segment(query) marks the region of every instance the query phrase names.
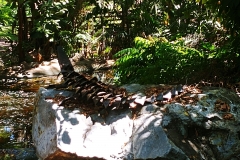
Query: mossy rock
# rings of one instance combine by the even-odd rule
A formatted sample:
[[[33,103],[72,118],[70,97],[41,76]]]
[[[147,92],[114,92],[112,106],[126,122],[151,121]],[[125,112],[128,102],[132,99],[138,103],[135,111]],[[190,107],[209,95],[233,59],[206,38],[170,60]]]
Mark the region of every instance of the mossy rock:
[[[7,143],[10,139],[10,133],[5,131],[0,130],[0,144],[2,144]]]

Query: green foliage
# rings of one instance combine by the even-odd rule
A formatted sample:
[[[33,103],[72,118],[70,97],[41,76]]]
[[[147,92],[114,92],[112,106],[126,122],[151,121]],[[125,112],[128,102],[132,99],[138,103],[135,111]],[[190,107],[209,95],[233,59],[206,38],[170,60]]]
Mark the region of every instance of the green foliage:
[[[181,38],[174,41],[169,42],[166,38],[162,37],[154,38],[150,37],[146,38],[136,37],[134,41],[134,46],[131,48],[124,49],[118,52],[115,56],[117,58],[115,71],[118,78],[118,83],[137,83],[148,84],[171,83],[196,83],[202,80],[207,81],[212,81],[217,79],[229,83],[235,83],[239,81],[240,63],[240,48],[235,46],[240,43],[240,37],[233,36],[229,36],[225,38],[224,44],[213,43],[205,41],[201,41],[198,46],[198,49],[189,47],[185,45],[185,41]]]
[[[0,143],[3,144],[8,142],[10,138],[10,133],[3,130],[0,130]]]
[[[185,81],[194,73],[200,71],[204,67],[206,63],[206,59],[203,53],[195,49],[184,46],[180,42],[174,43],[164,41],[157,39],[145,39],[140,37],[136,37],[134,41],[135,44],[133,48],[129,48],[119,51],[115,56],[120,58],[116,62],[117,67],[116,71],[119,76],[119,81],[122,83],[133,83],[135,82],[144,84],[148,84],[171,83]]]
[[[17,41],[18,39],[17,35],[11,33],[11,27],[9,26],[4,27],[6,26],[1,26],[0,24],[1,29],[0,30],[0,37],[1,37],[8,40]]]
[[[8,3],[4,0],[2,0],[2,2],[0,4],[0,25],[4,26],[8,26],[12,24],[14,20],[14,16],[16,15],[16,10],[11,7],[12,3]]]
[[[8,154],[3,154],[5,155],[0,155],[0,159],[3,160],[10,160],[15,159],[12,155]]]
[[[3,0],[2,1],[0,4],[0,37],[10,40],[15,41],[17,40],[17,36],[12,33],[12,25],[14,22],[15,21],[16,9],[12,8],[12,3],[7,3],[7,1]]]
[[[105,33],[103,30],[102,34],[98,35],[100,36],[96,35],[91,35],[88,33],[87,32],[79,33],[75,36],[75,38],[77,41],[82,43],[88,45],[92,46],[97,44],[103,36]]]
[[[217,1],[213,0],[205,0],[204,3],[204,4],[206,7],[211,9],[212,13],[216,14],[215,15],[215,19],[221,22],[226,28],[232,32],[232,34],[238,34],[235,32],[238,32],[240,28],[240,0],[228,1],[230,0],[221,0]]]
[[[150,83],[169,82],[174,82],[180,80],[184,80],[194,72],[202,69],[204,65],[208,65],[217,60],[224,67],[231,64],[233,68],[237,68],[238,60],[240,39],[237,32],[229,36],[228,30],[237,31],[240,24],[238,11],[239,13],[240,0],[233,1],[223,0],[219,1],[211,0],[198,0],[194,1],[190,0],[169,0],[129,1],[124,0],[114,1],[109,0],[101,1],[84,1],[68,0],[54,1],[50,0],[44,1],[31,0],[15,1],[4,1],[0,6],[0,11],[5,14],[0,14],[0,35],[17,40],[17,37],[11,34],[11,26],[16,19],[16,9],[20,1],[23,4],[27,15],[32,16],[33,28],[29,31],[32,37],[22,44],[32,43],[37,47],[48,47],[49,42],[55,42],[63,45],[68,54],[78,51],[82,51],[87,55],[96,55],[96,53],[100,53],[109,57],[113,54],[122,49],[116,56],[121,58],[117,60],[119,70],[120,80],[124,82],[130,81],[133,82],[138,78],[142,78],[141,83]],[[186,43],[180,39],[194,34],[203,36],[194,46],[185,46]],[[156,77],[158,80],[143,80],[144,74],[148,74],[152,77]],[[146,38],[150,36],[159,37],[155,39]],[[222,63],[227,60],[230,63]],[[29,46],[23,46],[24,49]],[[142,38],[136,36],[142,36]]]
[[[61,43],[65,48],[68,53],[73,49],[73,43],[74,45],[73,36],[73,30],[71,22],[72,21],[71,16],[74,14],[71,12],[75,10],[74,0],[70,0],[72,1],[62,1],[58,2],[50,1],[44,1],[38,6],[40,10],[34,11],[39,14],[38,19],[34,19],[33,29],[32,32],[31,37],[36,40],[41,39],[47,40],[47,42],[61,42]]]

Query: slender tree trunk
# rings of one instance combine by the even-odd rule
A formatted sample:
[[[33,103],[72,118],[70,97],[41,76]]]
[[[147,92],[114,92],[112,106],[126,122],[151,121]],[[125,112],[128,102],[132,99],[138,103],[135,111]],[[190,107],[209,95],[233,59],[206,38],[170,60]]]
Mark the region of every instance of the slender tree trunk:
[[[129,23],[132,23],[129,21],[128,14],[131,3],[127,0],[125,0],[122,4],[122,15],[121,19],[122,21],[121,25],[122,29],[126,34],[127,32],[127,34],[123,41],[123,46],[120,47],[124,48],[129,47],[130,42],[129,39]]]
[[[23,27],[23,42],[28,40],[28,23],[27,19],[26,10],[25,6],[22,6],[22,13]]]
[[[23,10],[22,6],[23,4],[21,0],[18,0],[18,47],[17,52],[18,50],[19,63],[23,62],[25,59],[25,55],[23,51],[23,28],[24,30],[23,21],[23,14],[22,16]]]
[[[40,1],[41,2],[34,0],[33,0],[29,2],[29,5],[31,10],[32,16],[31,20],[32,28],[36,23],[37,21],[38,23],[40,16],[41,18],[40,11],[37,9],[41,7],[40,3],[42,2]],[[36,31],[32,29],[31,30],[30,37],[31,41],[35,43],[35,46],[34,46],[36,50],[39,50],[40,48],[43,44],[42,45],[43,41],[42,38],[33,38],[33,35]]]
[[[77,28],[76,24],[76,20],[81,13],[81,12],[83,5],[84,0],[76,0],[75,3],[75,7],[76,5],[74,13],[72,14],[74,15],[69,15],[73,17],[71,17],[72,21],[72,27],[75,27],[72,29],[76,30],[75,29],[76,26]]]

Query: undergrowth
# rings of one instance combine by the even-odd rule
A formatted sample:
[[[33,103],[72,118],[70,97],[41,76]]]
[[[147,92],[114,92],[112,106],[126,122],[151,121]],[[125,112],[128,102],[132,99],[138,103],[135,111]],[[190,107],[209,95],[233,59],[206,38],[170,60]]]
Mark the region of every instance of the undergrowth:
[[[134,47],[124,49],[118,52],[115,56],[117,58],[115,71],[118,78],[117,82],[122,84],[129,83],[152,84],[156,84],[165,83],[163,84],[185,83],[197,81],[202,80],[207,80],[213,78],[226,76],[229,71],[236,67],[232,62],[236,60],[237,54],[229,56],[229,51],[227,47],[221,49],[210,44],[202,43],[200,49],[191,48],[184,45],[184,41],[178,40],[171,42],[168,41],[164,38],[149,38],[147,39],[139,37],[136,37],[134,41]]]

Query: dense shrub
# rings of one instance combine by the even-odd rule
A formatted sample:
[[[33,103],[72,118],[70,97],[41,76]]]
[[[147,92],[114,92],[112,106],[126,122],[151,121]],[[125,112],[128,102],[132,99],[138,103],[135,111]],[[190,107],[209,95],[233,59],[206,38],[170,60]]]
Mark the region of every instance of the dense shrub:
[[[116,63],[116,72],[119,77],[119,82],[124,83],[133,83],[135,82],[144,84],[173,83],[177,82],[185,81],[191,77],[194,73],[199,72],[207,65],[207,59],[204,54],[194,48],[190,48],[183,45],[182,41],[178,41],[174,43],[168,42],[165,38],[152,39],[154,38],[145,39],[140,37],[136,37],[134,41],[134,47],[125,49],[118,52],[115,56],[119,58]]]
[[[197,83],[202,80],[215,83],[223,82],[226,84],[240,82],[240,49],[238,45],[240,41],[240,37],[236,37],[228,36],[221,44],[202,41],[198,42],[197,49],[185,45],[186,41],[182,37],[174,41],[170,42],[165,38],[146,38],[137,37],[135,38],[133,47],[121,50],[114,56],[117,58],[115,72],[118,77],[117,82],[120,83],[137,83],[148,84],[171,83]]]

